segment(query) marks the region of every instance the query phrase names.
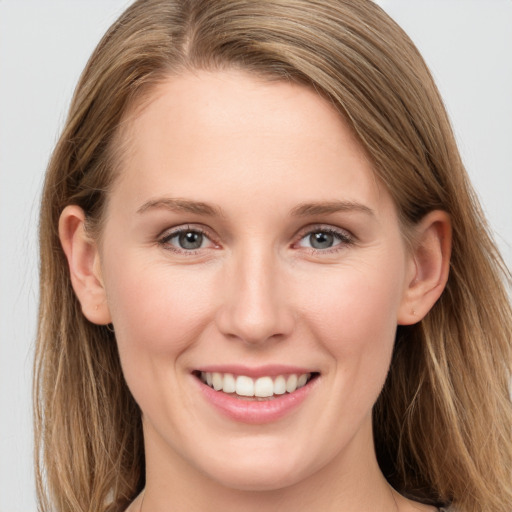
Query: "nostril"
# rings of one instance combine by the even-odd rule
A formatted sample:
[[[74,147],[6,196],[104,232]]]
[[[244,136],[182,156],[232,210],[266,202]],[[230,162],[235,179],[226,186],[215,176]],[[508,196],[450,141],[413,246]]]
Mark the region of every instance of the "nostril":
[[[254,257],[249,254],[248,261],[244,261],[242,266],[236,274],[239,278],[229,280],[222,303],[216,313],[216,324],[220,332],[231,339],[245,342],[250,345],[259,344],[271,341],[275,342],[284,339],[294,330],[295,316],[286,298],[280,291],[279,279],[272,270],[273,263],[263,264],[258,257],[254,262]]]
[[[266,311],[246,311],[244,306],[234,306],[228,310],[226,309],[219,314],[217,320],[217,325],[220,331],[227,337],[234,340],[242,341],[249,345],[258,345],[262,343],[282,341],[290,335],[294,328],[294,319],[284,309],[277,306]]]

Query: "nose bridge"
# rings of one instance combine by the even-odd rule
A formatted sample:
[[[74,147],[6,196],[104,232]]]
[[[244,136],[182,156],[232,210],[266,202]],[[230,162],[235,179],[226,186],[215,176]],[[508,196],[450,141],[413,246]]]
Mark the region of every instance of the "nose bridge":
[[[268,243],[254,242],[241,248],[233,253],[230,265],[225,269],[224,282],[224,299],[218,315],[218,324],[220,329],[225,335],[234,336],[248,343],[260,343],[272,338],[281,338],[289,334],[293,328],[293,316],[286,298],[287,294],[280,261],[275,251]]]

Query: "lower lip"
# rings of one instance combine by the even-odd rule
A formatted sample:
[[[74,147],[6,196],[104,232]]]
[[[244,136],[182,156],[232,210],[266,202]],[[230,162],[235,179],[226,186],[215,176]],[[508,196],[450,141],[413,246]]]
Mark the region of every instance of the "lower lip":
[[[262,424],[276,421],[286,416],[299,407],[310,393],[314,387],[318,378],[317,377],[304,386],[291,393],[287,393],[283,395],[279,395],[273,399],[261,401],[241,399],[221,391],[216,391],[196,378],[198,384],[201,391],[208,402],[224,415],[235,421],[250,424]]]

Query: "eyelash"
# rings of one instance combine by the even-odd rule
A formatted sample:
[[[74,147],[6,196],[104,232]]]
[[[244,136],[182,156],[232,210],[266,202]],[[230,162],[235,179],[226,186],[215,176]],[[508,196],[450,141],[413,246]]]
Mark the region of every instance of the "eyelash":
[[[298,241],[293,244],[294,247],[298,246],[307,237],[319,233],[331,235],[339,242],[331,247],[320,249],[312,247],[302,247],[311,254],[319,254],[323,255],[335,253],[345,248],[354,244],[354,238],[352,234],[345,230],[335,228],[328,226],[317,225],[306,228],[299,233]],[[191,256],[198,255],[203,248],[191,249],[188,250],[174,246],[169,241],[183,234],[192,233],[198,234],[210,241],[211,244],[217,245],[213,237],[205,230],[198,226],[187,225],[187,226],[178,228],[166,233],[157,240],[158,244],[167,250],[180,254]]]
[[[170,242],[173,239],[183,234],[191,233],[200,234],[212,243],[216,245],[211,235],[207,231],[202,228],[197,226],[187,225],[187,226],[178,228],[166,233],[158,239],[158,244],[167,250],[180,254],[184,254],[188,256],[198,255],[203,248],[193,249],[189,250],[173,246]]]
[[[319,249],[312,247],[306,247],[305,249],[311,254],[317,255],[318,254],[324,255],[329,254],[336,253],[354,244],[355,241],[353,235],[347,231],[342,229],[337,229],[331,226],[316,225],[307,228],[300,233],[298,243],[316,233],[319,233],[331,235],[338,241],[338,243],[329,248]]]

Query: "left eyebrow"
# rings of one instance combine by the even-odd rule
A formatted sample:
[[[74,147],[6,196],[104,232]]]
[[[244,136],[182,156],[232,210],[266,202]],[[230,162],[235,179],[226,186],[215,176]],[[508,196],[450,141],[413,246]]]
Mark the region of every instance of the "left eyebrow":
[[[327,202],[303,203],[298,205],[291,210],[291,215],[297,217],[304,217],[309,216],[331,214],[341,212],[360,212],[371,216],[375,216],[375,211],[365,205],[356,202],[348,201],[329,201]]]

